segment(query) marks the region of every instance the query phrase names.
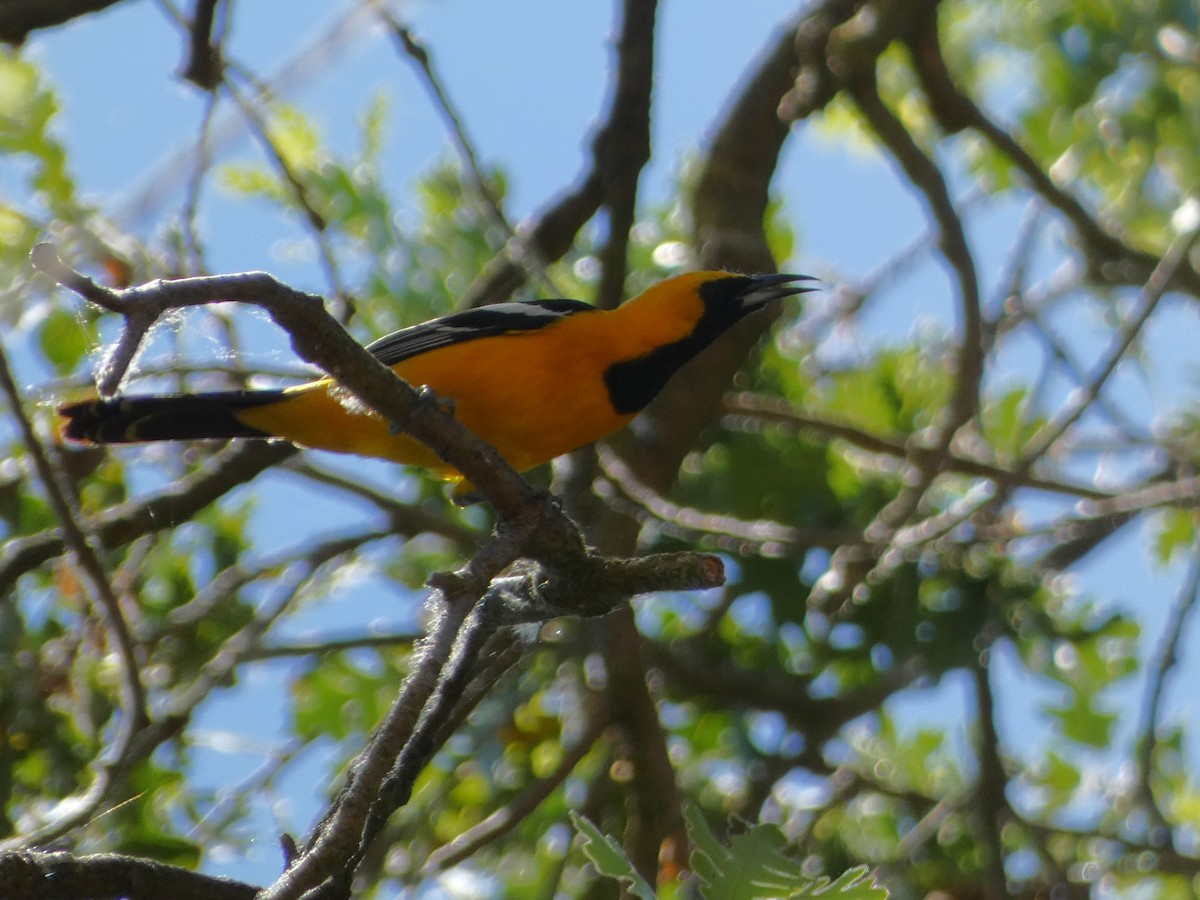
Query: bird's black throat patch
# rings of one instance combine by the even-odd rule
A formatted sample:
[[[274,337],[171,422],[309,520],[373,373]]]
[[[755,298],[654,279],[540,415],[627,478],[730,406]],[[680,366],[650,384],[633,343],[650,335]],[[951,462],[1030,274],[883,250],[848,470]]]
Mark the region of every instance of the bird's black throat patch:
[[[604,379],[612,405],[619,414],[627,415],[639,413],[655,398],[676,371],[752,310],[745,309],[736,299],[736,291],[721,282],[714,282],[701,287],[700,294],[706,309],[691,333],[680,340],[661,346],[642,356],[612,364],[605,372]],[[725,288],[706,292],[711,287]],[[743,279],[731,279],[726,281],[739,282]]]

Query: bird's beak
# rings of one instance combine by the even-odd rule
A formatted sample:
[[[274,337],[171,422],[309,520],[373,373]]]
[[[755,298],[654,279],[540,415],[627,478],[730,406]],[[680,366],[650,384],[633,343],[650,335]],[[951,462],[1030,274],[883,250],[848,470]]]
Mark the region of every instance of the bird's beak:
[[[744,309],[748,312],[760,309],[772,302],[786,297],[816,290],[818,288],[805,285],[795,284],[795,282],[819,280],[813,276],[790,274],[752,275],[748,288],[742,293],[740,298]]]

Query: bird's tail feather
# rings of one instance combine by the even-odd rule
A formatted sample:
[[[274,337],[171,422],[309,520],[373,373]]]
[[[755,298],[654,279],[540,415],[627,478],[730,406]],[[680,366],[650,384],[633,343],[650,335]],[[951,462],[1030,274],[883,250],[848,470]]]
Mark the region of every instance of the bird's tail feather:
[[[93,399],[59,406],[58,413],[66,420],[62,427],[62,435],[70,441],[101,444],[175,440],[194,440],[240,438],[265,438],[273,436],[239,421],[237,411],[281,400],[284,394],[283,390],[254,390],[178,395],[137,396]]]

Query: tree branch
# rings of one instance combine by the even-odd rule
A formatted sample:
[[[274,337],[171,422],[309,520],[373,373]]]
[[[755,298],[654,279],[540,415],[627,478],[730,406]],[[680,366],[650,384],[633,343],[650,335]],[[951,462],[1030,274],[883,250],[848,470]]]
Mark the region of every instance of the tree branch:
[[[438,675],[449,659],[459,633],[475,602],[466,592],[456,596],[443,594],[438,602],[438,619],[430,634],[417,645],[401,693],[373,735],[368,745],[351,766],[346,785],[309,838],[302,854],[274,884],[264,890],[256,900],[295,900],[332,879],[335,883],[347,877],[366,849],[365,832],[381,788],[408,745],[424,710],[437,686]]]
[[[81,526],[103,549],[110,549],[185,522],[206,506],[270,466],[296,453],[296,448],[288,444],[249,443],[214,455],[200,469],[145,499],[122,503],[81,521]],[[20,576],[64,552],[67,546],[61,533],[55,530],[6,541],[0,549],[0,599],[9,598]]]
[[[1147,279],[1139,296],[1139,309],[1117,332],[1104,356],[1091,373],[1085,386],[1076,392],[1069,403],[1037,432],[1024,450],[1018,468],[1023,470],[1047,453],[1066,432],[1092,405],[1111,376],[1158,305],[1182,265],[1186,263],[1189,251],[1200,235],[1200,225],[1195,225],[1188,232],[1178,234],[1165,254],[1157,263]]]
[[[1001,834],[1002,816],[1008,808],[1005,792],[1007,780],[1001,759],[1000,737],[997,731],[995,701],[989,679],[991,647],[980,647],[978,656],[971,668],[977,708],[978,724],[976,735],[976,750],[979,768],[978,781],[973,796],[978,828],[982,836],[983,866],[986,876],[984,887],[988,900],[1002,900],[1009,895],[1004,865],[1005,853]],[[981,643],[986,640],[982,631],[977,638]]]
[[[380,7],[378,13],[390,30],[400,51],[412,61],[421,75],[445,123],[468,177],[467,181],[481,204],[506,237],[506,249],[511,258],[520,263],[526,272],[534,274],[550,292],[553,297],[561,293],[554,285],[538,252],[516,232],[503,209],[500,199],[488,184],[473,144],[467,133],[462,118],[451,101],[447,91],[434,69],[428,49],[416,39],[411,30],[394,17],[385,7]]]
[[[1193,562],[1177,597],[1156,653],[1157,658],[1148,680],[1140,733],[1135,743],[1136,749],[1137,777],[1135,788],[1137,798],[1150,820],[1151,826],[1148,842],[1152,845],[1165,846],[1177,853],[1172,828],[1156,798],[1153,789],[1154,759],[1161,706],[1167,678],[1179,661],[1178,651],[1189,616],[1200,602],[1200,547],[1195,547]]]
[[[924,26],[911,32],[907,38],[915,69],[933,114],[944,129],[951,134],[968,127],[978,132],[1019,170],[1036,193],[1066,217],[1081,240],[1090,276],[1102,284],[1144,284],[1160,261],[1155,255],[1130,246],[1121,236],[1109,230],[1073,196],[1055,183],[1047,172],[1012,135],[990,120],[978,105],[957,87],[942,54],[936,19],[930,19]],[[1186,259],[1171,275],[1171,285],[1200,298],[1200,275]]]
[[[255,886],[228,879],[200,874],[182,868],[132,856],[109,854],[78,856],[65,852],[14,851],[0,854],[0,882],[5,900],[101,900],[217,900],[254,900],[258,890]]]
[[[848,85],[849,93],[877,136],[901,167],[910,182],[925,198],[929,213],[936,223],[942,255],[954,273],[958,283],[959,315],[962,332],[955,374],[955,392],[935,426],[939,435],[927,443],[946,449],[956,430],[976,413],[983,368],[983,338],[978,275],[961,221],[944,178],[935,163],[926,155],[900,120],[879,97],[873,70]]]
[[[796,409],[782,399],[743,392],[726,396],[725,406],[730,418],[745,418],[789,424],[799,429],[846,441],[862,450],[904,459],[911,453],[911,436],[905,439],[881,437],[848,424]],[[1020,472],[970,456],[957,447],[951,447],[947,455],[944,471],[984,478],[1010,488],[1020,487],[1094,500],[1112,499],[1114,495],[1088,485],[1040,477]]]
[[[77,520],[72,497],[63,482],[60,468],[52,464],[21,404],[19,392],[11,372],[6,354],[0,348],[0,391],[5,397],[21,432],[28,453],[34,464],[66,545],[69,549],[87,587],[91,603],[103,622],[116,651],[121,676],[122,736],[117,743],[124,746],[131,734],[149,723],[145,688],[140,677],[140,664],[128,626],[108,575],[91,542]]]
[[[147,329],[169,310],[227,301],[243,302],[261,307],[290,335],[294,351],[307,362],[316,365],[350,390],[355,397],[395,426],[410,433],[472,481],[481,494],[490,500],[501,514],[519,518],[538,505],[534,493],[499,454],[448,416],[429,393],[419,394],[363,348],[324,309],[321,298],[292,289],[263,272],[157,281],[124,290],[108,289],[63,265],[49,244],[36,247],[31,261],[45,274],[94,303],[127,318],[129,339],[121,338],[122,354],[111,359],[98,379],[101,395],[111,395],[119,386]]]
[[[16,45],[22,44],[32,30],[60,25],[74,18],[104,9],[115,4],[120,0],[0,0],[0,42]]]
[[[632,170],[635,176],[643,164],[636,161],[648,148],[648,137],[642,137],[646,127],[641,120],[648,116],[650,83],[647,79],[652,67],[653,25],[656,0],[627,0],[618,52],[618,77],[607,115],[591,141],[592,161],[575,185],[529,223],[517,228],[524,241],[516,248],[510,244],[505,253],[488,264],[463,295],[462,305],[468,308],[501,301],[524,283],[527,265],[519,255],[526,248],[546,265],[562,257],[573,246],[575,235],[613,195],[614,188]],[[610,286],[599,290],[600,304],[616,305],[608,296],[622,293]],[[610,234],[629,233],[619,222],[609,221]],[[633,147],[632,154],[624,152],[626,143]]]
[[[219,39],[214,39],[216,12],[220,0],[195,0],[189,28],[189,56],[182,73],[183,77],[205,91],[212,91],[220,84],[222,76],[222,65]]]
[[[600,253],[600,282],[597,288],[596,305],[606,309],[615,308],[624,297],[629,235],[636,219],[636,201],[639,176],[651,154],[650,115],[654,66],[654,48],[657,0],[623,0],[621,29],[617,44],[616,77],[608,122],[595,140],[593,152],[605,196],[604,207],[607,213],[607,232]]]
[[[419,877],[428,878],[465,860],[483,847],[500,839],[523,821],[566,780],[599,739],[608,722],[602,716],[592,716],[585,732],[574,746],[564,752],[562,758],[551,774],[528,785],[510,802],[490,815],[478,824],[456,836],[453,841],[433,851],[419,872]]]

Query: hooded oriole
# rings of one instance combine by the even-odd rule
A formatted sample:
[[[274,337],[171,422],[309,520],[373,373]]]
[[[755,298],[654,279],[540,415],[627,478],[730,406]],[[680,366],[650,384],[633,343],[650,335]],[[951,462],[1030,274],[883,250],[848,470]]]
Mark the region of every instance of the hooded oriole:
[[[496,448],[520,472],[596,440],[624,426],[651,401],[682,365],[741,319],[776,300],[813,289],[793,284],[811,277],[796,275],[744,276],[704,270],[665,279],[614,310],[604,311],[577,300],[511,302],[455,313],[398,331],[369,345],[367,349],[412,385],[428,385],[439,398],[450,400],[459,421]],[[360,410],[331,379],[324,378],[289,388],[96,399],[60,406],[65,438],[90,444],[240,438],[282,438],[307,447],[378,457],[431,469],[449,481],[462,477],[410,436],[395,434],[379,416]]]

